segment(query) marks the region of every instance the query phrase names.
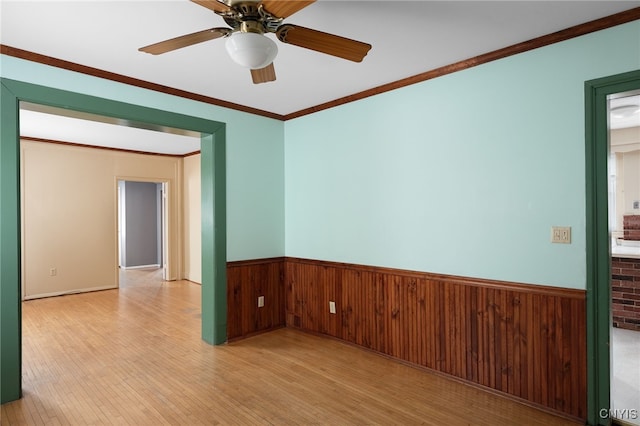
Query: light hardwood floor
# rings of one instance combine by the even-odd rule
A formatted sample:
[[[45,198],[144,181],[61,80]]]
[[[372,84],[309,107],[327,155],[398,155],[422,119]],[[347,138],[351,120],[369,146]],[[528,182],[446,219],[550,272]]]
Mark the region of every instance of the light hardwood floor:
[[[120,289],[28,301],[23,303],[23,399],[1,406],[2,424],[145,425],[159,424],[186,425],[298,424],[363,425],[576,425],[569,421],[467,385],[402,364],[332,339],[311,335],[291,329],[281,329],[222,346],[210,346],[200,340],[200,286],[186,281],[163,283],[157,281],[158,273],[151,271],[128,271]]]

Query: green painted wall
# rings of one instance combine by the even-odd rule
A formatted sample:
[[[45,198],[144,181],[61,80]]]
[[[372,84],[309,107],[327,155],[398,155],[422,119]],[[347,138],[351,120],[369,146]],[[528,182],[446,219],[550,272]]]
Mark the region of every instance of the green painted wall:
[[[518,55],[287,122],[285,126],[285,179],[286,255],[501,280],[585,289],[585,162],[584,81],[640,68],[640,21],[634,22]],[[553,225],[573,227],[572,245],[550,244],[550,229]]]
[[[0,76],[6,78],[89,95],[182,114],[214,120],[226,123],[227,149],[227,240],[228,261],[279,256],[284,255],[284,150],[283,141],[284,123],[279,121],[165,94],[105,80],[0,54]]]

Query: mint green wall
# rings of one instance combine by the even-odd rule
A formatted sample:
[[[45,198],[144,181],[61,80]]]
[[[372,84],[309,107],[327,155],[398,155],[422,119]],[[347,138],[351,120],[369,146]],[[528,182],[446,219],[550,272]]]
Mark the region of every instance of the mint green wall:
[[[284,255],[284,168],[283,123],[279,121],[148,90],[130,86],[11,57],[0,55],[0,76],[6,78],[134,104],[218,121],[226,123],[227,148],[227,256],[229,261],[279,256]]]
[[[285,178],[286,256],[291,256],[574,288],[585,289],[585,166],[584,81],[640,68],[640,20],[605,30],[286,122],[285,127]],[[572,245],[550,244],[550,228],[554,225],[572,227]]]

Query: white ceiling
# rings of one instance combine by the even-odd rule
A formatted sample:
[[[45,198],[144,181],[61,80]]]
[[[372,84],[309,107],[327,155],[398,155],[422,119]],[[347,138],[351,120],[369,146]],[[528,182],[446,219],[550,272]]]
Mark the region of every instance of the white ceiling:
[[[362,0],[344,1],[319,0],[284,21],[370,43],[373,47],[362,63],[352,62],[278,42],[279,53],[275,61],[277,81],[258,85],[252,84],[249,72],[232,62],[226,54],[223,40],[213,40],[157,56],[138,52],[139,47],[206,28],[226,26],[223,20],[211,11],[188,0],[95,1],[91,0],[62,1],[0,0],[0,40],[1,44],[154,83],[282,115],[288,114],[554,32],[640,6],[640,1],[369,1]],[[42,113],[28,112],[23,119],[24,127],[27,120]]]
[[[131,122],[121,126],[115,119],[45,106],[22,103],[20,111],[20,134],[24,137],[103,147],[142,152],[173,155],[183,155],[200,151],[200,135],[194,132],[164,127],[160,129],[131,127]]]

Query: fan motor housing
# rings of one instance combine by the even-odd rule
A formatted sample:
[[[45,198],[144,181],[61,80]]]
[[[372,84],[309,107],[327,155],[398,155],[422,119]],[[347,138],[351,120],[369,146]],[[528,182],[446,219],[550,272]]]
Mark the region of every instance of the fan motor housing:
[[[265,10],[260,2],[244,1],[240,2],[230,2],[230,10],[220,13],[226,23],[236,31],[247,32],[253,32],[262,34],[266,32],[275,32],[284,19],[275,17]]]

